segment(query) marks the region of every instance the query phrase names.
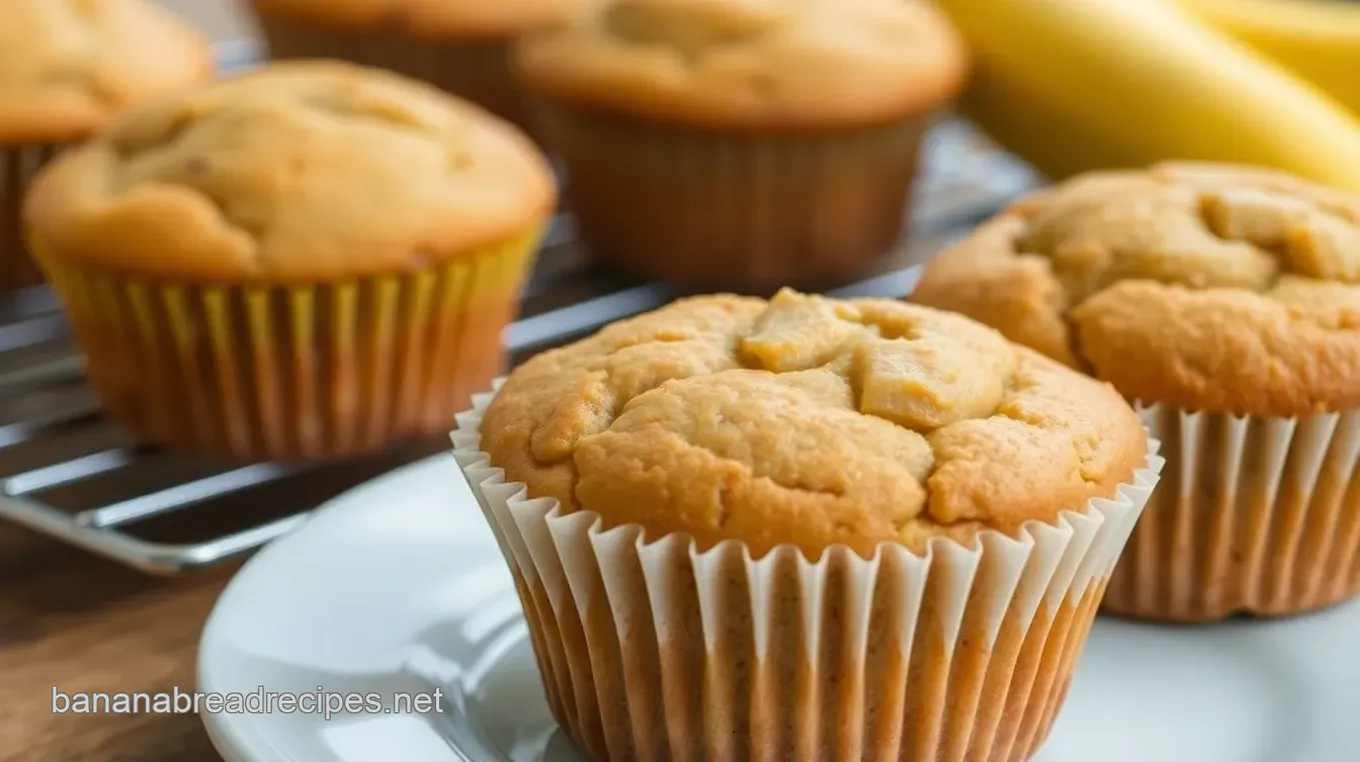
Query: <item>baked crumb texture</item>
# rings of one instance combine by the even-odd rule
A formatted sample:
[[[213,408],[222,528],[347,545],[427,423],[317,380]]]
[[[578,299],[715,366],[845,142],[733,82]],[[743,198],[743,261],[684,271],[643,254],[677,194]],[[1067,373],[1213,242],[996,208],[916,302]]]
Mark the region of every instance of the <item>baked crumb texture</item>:
[[[81,138],[100,128],[119,111],[156,94],[210,78],[214,67],[208,42],[192,27],[145,0],[6,0],[0,13],[0,139],[0,144],[54,143]]]
[[[688,299],[644,316],[612,325],[586,341],[537,356],[517,369],[498,392],[481,425],[482,447],[510,481],[526,483],[531,496],[555,497],[568,512],[585,508],[601,515],[607,526],[639,523],[651,537],[685,531],[706,547],[728,538],[744,541],[755,555],[787,542],[815,558],[829,545],[843,543],[868,556],[879,542],[897,542],[919,551],[933,535],[967,541],[987,527],[1012,533],[1031,518],[1052,521],[1063,509],[1078,509],[1093,497],[1110,497],[1146,460],[1146,438],[1134,412],[1112,389],[1003,339],[999,333],[959,316],[889,300],[833,300],[785,290],[770,301],[722,295]]]
[[[1290,417],[1360,407],[1360,216],[1360,199],[1275,172],[1231,166],[1171,162],[1147,170],[1093,173],[1024,199],[931,264],[911,298],[921,304],[958,311],[999,329],[1008,337],[1109,382],[1131,399],[1204,411]]]
[[[864,126],[894,121],[951,97],[962,82],[965,67],[962,43],[942,16],[930,4],[895,0],[624,0],[606,3],[586,3],[566,22],[527,37],[520,46],[517,69],[525,85],[555,99],[640,117],[719,128],[756,129]]]
[[[960,317],[889,301],[831,301],[785,291],[771,301],[719,296],[684,301],[522,366],[494,395],[478,395],[453,434],[454,453],[509,565],[526,618],[549,707],[565,733],[598,762],[645,760],[1026,760],[1042,744],[1059,710],[1111,570],[1158,477],[1161,460],[1148,452],[1133,413],[1114,392]],[[978,529],[1057,513],[1039,495],[1073,508],[1052,522],[1027,521],[1016,535]],[[1119,479],[1113,499],[1083,499]],[[1140,469],[1129,474],[1135,443]]]
[[[429,86],[375,69],[334,62],[276,63],[241,76],[135,108],[99,139],[58,159],[35,183],[26,204],[26,221],[34,236],[61,257],[117,272],[201,280],[308,282],[331,278],[403,274],[512,239],[554,207],[556,190],[548,163],[522,134],[482,111]]]

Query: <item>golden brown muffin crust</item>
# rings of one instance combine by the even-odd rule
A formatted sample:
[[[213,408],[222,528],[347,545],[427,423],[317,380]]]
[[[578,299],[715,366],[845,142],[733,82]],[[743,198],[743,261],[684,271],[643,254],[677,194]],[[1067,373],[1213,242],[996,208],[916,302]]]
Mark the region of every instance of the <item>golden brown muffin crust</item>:
[[[1030,196],[981,227],[975,234],[938,258],[928,268],[911,299],[917,303],[962,312],[1073,367],[1086,369],[1133,399],[1194,409],[1290,417],[1360,406],[1360,200],[1277,172],[1222,165],[1171,163],[1143,171],[1094,173]]]
[[[923,112],[954,95],[964,75],[963,48],[954,30],[930,4],[911,0],[621,0],[586,6],[568,23],[523,39],[517,53],[517,70],[524,84],[553,98],[636,116],[718,129],[809,129],[868,126]]]
[[[259,12],[335,29],[359,33],[427,39],[455,40],[513,35],[559,21],[572,8],[587,0],[250,0]]]
[[[26,201],[25,218],[31,236],[60,256],[123,272],[190,279],[260,280],[274,283],[404,273],[522,235],[546,218],[555,204],[555,184],[548,164],[521,133],[502,121],[430,87],[385,72],[337,63],[302,62],[271,65],[239,77],[135,109],[97,140],[58,159],[37,178]]]
[[[210,78],[214,67],[207,41],[190,26],[144,0],[6,0],[0,7],[0,144],[59,142],[83,138],[101,128],[116,112],[161,92]]]
[[[638,522],[652,538],[668,532],[689,532],[705,547],[729,538],[745,541],[757,555],[783,543],[793,543],[815,558],[830,544],[843,543],[868,556],[879,541],[899,542],[919,551],[931,536],[943,535],[966,541],[987,527],[1011,532],[1030,519],[1052,521],[1062,509],[1078,509],[1093,496],[1110,496],[1146,459],[1146,437],[1133,410],[1110,388],[1004,339],[998,333],[959,316],[889,300],[831,300],[785,290],[770,301],[718,295],[683,300],[656,312],[612,325],[585,341],[537,356],[516,370],[494,398],[481,423],[481,446],[510,481],[527,483],[530,495],[556,497],[568,511],[590,509],[611,526]]]

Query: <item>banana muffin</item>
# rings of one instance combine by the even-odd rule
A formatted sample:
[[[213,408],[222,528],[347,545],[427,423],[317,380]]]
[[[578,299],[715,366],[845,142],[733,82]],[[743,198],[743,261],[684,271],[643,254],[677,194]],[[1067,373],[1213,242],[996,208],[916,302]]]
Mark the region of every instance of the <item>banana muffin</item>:
[[[586,5],[570,22],[524,37],[515,55],[515,70],[531,101],[541,136],[561,158],[570,179],[570,198],[581,234],[601,261],[647,276],[706,284],[769,285],[823,282],[861,273],[894,249],[901,235],[920,139],[933,113],[956,93],[964,76],[963,45],[943,17],[929,3],[895,0],[619,0]]]
[[[34,174],[65,145],[85,139],[105,126],[117,112],[160,93],[208,79],[213,71],[209,45],[192,27],[144,0],[7,0],[0,11],[0,222],[0,292],[37,284],[42,277],[26,252],[20,229],[19,214],[24,190]]]
[[[89,380],[109,415],[154,444],[209,455],[251,459],[314,460],[366,454],[403,439],[447,430],[454,414],[502,368],[501,331],[515,311],[522,280],[556,199],[548,163],[519,131],[483,111],[423,84],[388,73],[339,63],[276,64],[133,109],[97,139],[56,159],[34,182],[24,210],[32,247],[63,300],[88,361]]]
[[[1025,759],[1042,743],[1058,710],[1109,573],[1156,477],[1157,459],[1134,410],[1112,390],[962,317],[889,300],[833,300],[785,290],[770,300],[724,296],[695,297],[614,325],[577,344],[537,356],[515,370],[492,397],[479,397],[454,434],[455,453],[504,550],[525,608],[550,706],[563,729],[595,759]]]
[[[1011,338],[1106,381],[1143,408],[1153,436],[1165,443],[1168,471],[1110,584],[1105,607],[1121,614],[1186,621],[1220,619],[1236,612],[1285,614],[1326,606],[1360,592],[1360,490],[1355,471],[1360,435],[1360,199],[1277,172],[1244,167],[1175,163],[1140,171],[1094,173],[1029,196],[931,263],[912,299],[922,304],[960,312],[995,327]]]
[[[322,58],[339,59],[387,69],[426,81],[479,104],[527,129],[522,102],[510,72],[509,53],[514,40],[522,33],[550,25],[563,18],[568,10],[586,0],[250,0],[272,57],[276,60]]]

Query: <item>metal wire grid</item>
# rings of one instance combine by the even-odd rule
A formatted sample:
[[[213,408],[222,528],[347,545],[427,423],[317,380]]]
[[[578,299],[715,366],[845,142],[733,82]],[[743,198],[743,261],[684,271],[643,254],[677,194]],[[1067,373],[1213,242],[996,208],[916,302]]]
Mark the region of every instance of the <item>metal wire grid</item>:
[[[58,303],[45,287],[0,302],[0,517],[148,573],[169,574],[242,556],[301,525],[317,504],[362,481],[442,447],[443,443],[425,443],[364,462],[311,467],[264,463],[213,463],[141,447],[103,418],[84,384],[82,358],[73,346]],[[936,128],[927,140],[914,234],[893,269],[880,276],[827,290],[838,296],[864,295],[899,296],[915,282],[914,262],[1032,185],[1033,178],[1024,167],[985,143],[961,122],[949,121]],[[514,364],[543,349],[569,342],[610,322],[661,306],[684,293],[664,283],[631,281],[591,268],[585,251],[574,241],[568,216],[558,216],[523,297],[522,318],[508,327],[504,339]],[[249,59],[252,48],[241,46],[223,51],[228,63]]]

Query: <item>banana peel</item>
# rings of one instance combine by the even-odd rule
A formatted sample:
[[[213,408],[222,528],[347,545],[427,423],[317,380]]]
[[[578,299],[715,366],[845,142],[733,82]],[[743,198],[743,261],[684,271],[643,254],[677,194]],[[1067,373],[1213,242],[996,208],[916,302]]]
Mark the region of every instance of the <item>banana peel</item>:
[[[1181,6],[1201,21],[1243,42],[1329,94],[1356,114],[1360,114],[1360,2],[1337,0],[1177,0]]]
[[[1236,162],[1276,168],[1360,193],[1360,121],[1328,95],[1237,40],[1202,23],[1171,0],[935,0],[968,42],[973,58],[973,77],[961,98],[960,109],[992,137],[1054,180],[1095,169],[1143,166],[1166,159]]]

